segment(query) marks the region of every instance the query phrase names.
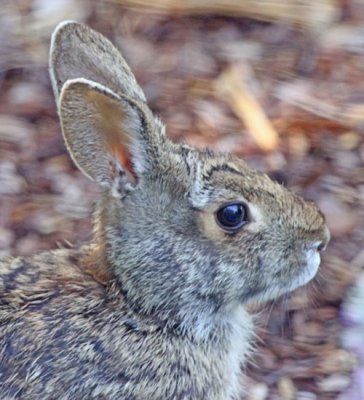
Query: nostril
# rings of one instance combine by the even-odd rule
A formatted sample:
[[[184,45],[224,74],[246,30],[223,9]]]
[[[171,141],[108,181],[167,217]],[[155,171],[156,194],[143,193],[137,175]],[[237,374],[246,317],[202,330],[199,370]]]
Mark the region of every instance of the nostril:
[[[325,249],[326,247],[326,242],[324,241],[315,241],[315,243],[314,241],[310,247],[310,249],[315,251],[319,251],[319,252]]]

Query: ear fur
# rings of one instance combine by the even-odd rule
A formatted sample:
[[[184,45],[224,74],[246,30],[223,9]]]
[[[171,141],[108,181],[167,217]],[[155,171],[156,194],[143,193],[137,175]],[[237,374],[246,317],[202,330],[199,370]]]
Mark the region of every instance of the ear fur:
[[[148,168],[152,158],[149,149],[153,135],[157,135],[153,130],[153,118],[149,109],[145,106],[136,103],[126,97],[117,95],[105,86],[81,78],[67,81],[61,92],[59,102],[59,112],[64,138],[69,151],[76,164],[82,172],[100,185],[110,187],[112,183],[113,175],[112,170],[124,171],[129,173],[129,177],[140,175]]]
[[[84,25],[73,21],[64,21],[57,26],[52,36],[51,43],[49,66],[50,66],[50,74],[55,95],[57,99],[66,80],[82,78],[99,83],[109,88],[114,92],[118,94],[123,94],[138,101],[145,102],[145,96],[142,90],[138,85],[134,76],[129,67],[119,52],[109,40],[99,33]]]
[[[163,126],[155,119],[146,104],[144,94],[127,64],[119,52],[108,39],[84,25],[71,21],[65,21],[58,25],[52,36],[50,55],[50,74],[56,99],[65,141],[69,151],[77,166],[89,177],[102,186],[110,186],[114,180],[113,173],[129,172],[129,177],[138,177],[148,168],[152,167],[165,140]]]

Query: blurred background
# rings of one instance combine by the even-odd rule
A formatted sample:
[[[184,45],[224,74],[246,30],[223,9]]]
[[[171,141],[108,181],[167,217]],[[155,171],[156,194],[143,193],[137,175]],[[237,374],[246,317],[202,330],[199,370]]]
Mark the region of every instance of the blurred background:
[[[144,90],[152,109],[166,123],[169,137],[198,147],[233,152],[246,159],[248,163],[317,203],[325,214],[332,233],[332,240],[324,256],[320,274],[312,285],[275,304],[270,304],[260,313],[258,350],[247,368],[248,379],[245,399],[313,400],[318,399],[363,400],[364,394],[364,2],[359,0],[106,0],[0,0],[0,255],[25,255],[59,246],[74,246],[91,239],[90,215],[97,192],[93,185],[75,169],[65,150],[61,135],[47,69],[47,63],[50,35],[56,24],[65,19],[83,21],[110,38],[123,53]]]

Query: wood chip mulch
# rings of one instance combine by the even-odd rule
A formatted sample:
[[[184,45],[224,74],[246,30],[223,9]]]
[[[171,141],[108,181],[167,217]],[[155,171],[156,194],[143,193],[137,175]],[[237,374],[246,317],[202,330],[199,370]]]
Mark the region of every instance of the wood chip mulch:
[[[3,3],[0,18],[0,255],[26,255],[58,246],[76,245],[91,238],[90,214],[97,192],[91,183],[76,170],[65,151],[47,71],[47,55],[51,31],[60,19],[74,19],[86,22],[109,37],[121,49],[145,92],[152,109],[167,124],[167,131],[174,140],[187,142],[195,146],[233,152],[245,158],[247,162],[317,203],[325,214],[332,234],[332,240],[323,257],[321,272],[313,284],[274,304],[269,304],[260,312],[257,351],[247,369],[248,378],[245,399],[254,400],[274,399],[293,400],[364,399],[364,365],[364,284],[356,288],[359,307],[350,306],[353,285],[364,280],[364,8],[359,0],[325,1],[301,1],[297,3],[317,6],[321,17],[316,21],[302,14],[303,22],[289,21],[276,12],[269,18],[243,11],[238,13],[224,12],[224,2],[214,1],[214,8],[204,9],[206,2],[189,2],[189,10],[172,5],[179,1],[158,1],[158,10],[148,9],[142,1],[29,1],[20,1]],[[272,6],[287,2],[276,0]]]

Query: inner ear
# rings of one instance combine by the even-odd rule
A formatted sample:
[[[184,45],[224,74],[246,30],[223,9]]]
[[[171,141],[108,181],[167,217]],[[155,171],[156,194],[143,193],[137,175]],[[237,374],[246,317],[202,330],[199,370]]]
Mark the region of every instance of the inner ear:
[[[123,146],[118,146],[111,150],[116,159],[123,167],[124,172],[128,175],[129,181],[130,181],[134,184],[136,184],[138,179],[138,177],[135,171],[135,166],[132,161],[128,154]]]
[[[135,171],[131,156],[132,138],[130,132],[134,129],[141,128],[137,124],[138,119],[135,115],[135,119],[131,118],[130,110],[122,107],[119,100],[115,101],[113,97],[107,96],[103,93],[94,90],[87,93],[88,100],[93,106],[95,110],[94,118],[97,130],[102,133],[102,137],[104,140],[105,151],[109,153],[118,161],[125,173],[127,173],[129,178],[135,183],[137,179],[137,175]]]
[[[107,88],[99,84],[82,79],[77,79],[66,82],[60,95],[59,110],[65,142],[72,157],[80,169],[88,176],[102,185],[111,185],[114,171],[110,171],[110,165],[115,165],[115,160],[119,163],[122,169],[134,183],[143,169],[146,161],[145,152],[148,145],[143,138],[143,131],[149,116],[133,100],[117,95]]]

